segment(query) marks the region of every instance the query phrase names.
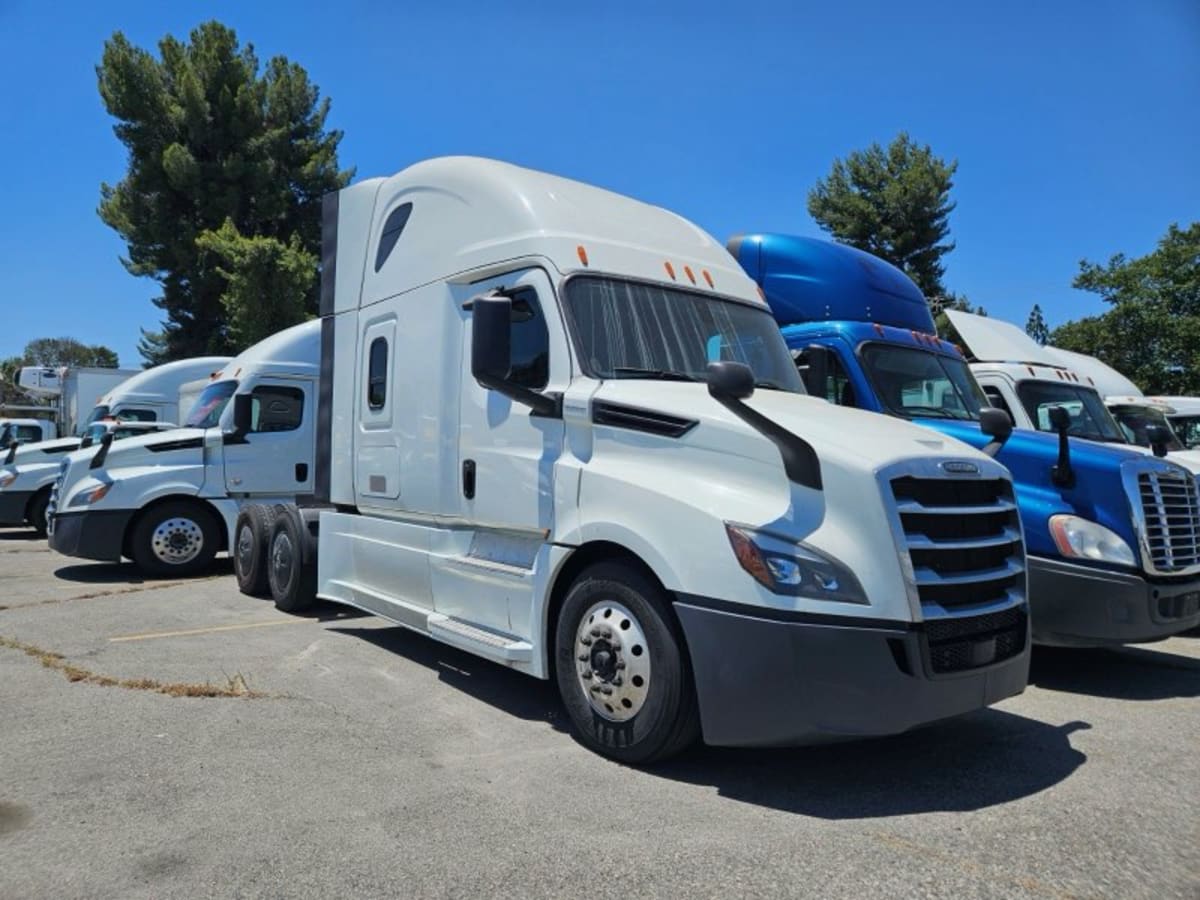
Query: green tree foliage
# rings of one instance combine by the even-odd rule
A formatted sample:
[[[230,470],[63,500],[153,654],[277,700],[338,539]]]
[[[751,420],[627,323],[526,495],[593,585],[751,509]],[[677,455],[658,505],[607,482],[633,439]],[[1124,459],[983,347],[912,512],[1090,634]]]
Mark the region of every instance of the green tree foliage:
[[[299,235],[294,233],[286,244],[276,238],[262,236],[248,237],[241,235],[230,219],[220,229],[199,235],[198,246],[218,260],[217,270],[226,280],[226,289],[220,297],[226,316],[229,339],[237,346],[248,346],[284,328],[301,322],[310,317],[305,301],[317,285],[317,256],[304,249]]]
[[[1100,295],[1111,307],[1105,313],[1068,323],[1051,333],[1051,344],[1097,357],[1130,378],[1148,394],[1200,394],[1200,221],[1183,230],[1173,223],[1152,253],[1131,260],[1121,253],[1113,256],[1105,266],[1083,260],[1072,286]]]
[[[118,356],[114,351],[104,345],[88,345],[69,337],[41,338],[29,342],[20,356],[12,357],[0,361],[0,404],[32,405],[36,402],[16,389],[15,380],[20,368],[25,366],[70,367],[92,367],[115,368],[119,365]]]
[[[118,120],[113,132],[128,149],[129,169],[119,184],[102,184],[99,214],[128,244],[128,258],[121,261],[132,274],[156,279],[163,288],[155,303],[165,314],[161,332],[145,331],[139,348],[149,363],[242,349],[227,320],[230,291],[244,297],[229,284],[238,258],[258,267],[265,263],[261,252],[227,255],[229,233],[219,234],[228,219],[238,237],[272,239],[282,248],[296,247],[315,262],[319,253],[321,195],[346,185],[353,172],[338,170],[337,153],[341,132],[324,128],[330,106],[302,67],[281,56],[270,60],[263,71],[251,45],[240,46],[234,31],[215,21],[197,27],[184,43],[169,35],[159,42],[159,58],[133,44],[119,31],[107,41],[97,73],[100,93],[108,113]],[[297,284],[288,269],[300,258],[294,253],[266,253],[283,266],[279,279]],[[306,281],[300,307],[315,313],[317,302],[316,278]],[[261,270],[245,277],[262,282]]]
[[[1025,331],[1030,337],[1040,345],[1045,345],[1049,339],[1049,329],[1045,321],[1043,313],[1039,305],[1035,303],[1030,313],[1025,326]]]
[[[808,194],[807,210],[820,227],[840,241],[879,256],[904,270],[930,299],[946,296],[941,280],[945,270],[940,259],[955,246],[946,240],[949,233],[948,216],[956,205],[948,199],[958,161],[947,162],[935,156],[929,146],[915,143],[902,131],[886,149],[874,142],[867,150],[851,152],[845,160],[836,159],[828,176],[818,181]]]

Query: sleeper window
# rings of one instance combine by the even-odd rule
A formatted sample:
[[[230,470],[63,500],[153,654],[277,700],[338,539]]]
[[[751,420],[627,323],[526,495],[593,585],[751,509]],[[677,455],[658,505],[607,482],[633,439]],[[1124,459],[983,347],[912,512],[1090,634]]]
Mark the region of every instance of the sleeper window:
[[[512,312],[510,322],[510,346],[511,358],[510,381],[525,388],[536,390],[546,386],[549,379],[549,341],[547,325],[541,313],[536,294],[533,290],[518,292],[512,299]]]
[[[256,433],[289,431],[297,429],[300,425],[303,417],[304,394],[302,390],[290,387],[270,385],[263,385],[252,389],[252,401],[251,432]]]
[[[387,358],[388,352],[387,339],[380,337],[373,340],[370,346],[369,355],[367,389],[367,398],[369,410],[378,411],[383,409],[386,403],[387,385]]]

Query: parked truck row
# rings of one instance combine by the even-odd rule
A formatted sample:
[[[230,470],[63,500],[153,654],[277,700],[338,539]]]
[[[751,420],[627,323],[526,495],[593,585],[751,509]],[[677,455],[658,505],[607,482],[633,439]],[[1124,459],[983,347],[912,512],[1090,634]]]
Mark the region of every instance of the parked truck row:
[[[319,599],[347,604],[537,678],[554,680],[580,739],[598,752],[638,764],[669,756],[699,738],[716,745],[771,746],[890,734],[985,706],[1024,690],[1032,641],[1087,645],[1153,640],[1200,624],[1200,497],[1192,472],[1137,447],[1081,440],[1069,404],[1047,402],[1048,435],[995,409],[960,351],[936,337],[924,297],[901,272],[845,247],[776,235],[740,236],[726,248],[679,215],[586,185],[488,160],[446,157],[353,185],[324,200],[320,317],[251,347],[211,376],[180,428],[77,449],[58,458],[47,502],[53,549],[101,561],[131,558],[151,574],[196,572],[227,550],[245,593],[269,593],[281,609],[302,614]]]

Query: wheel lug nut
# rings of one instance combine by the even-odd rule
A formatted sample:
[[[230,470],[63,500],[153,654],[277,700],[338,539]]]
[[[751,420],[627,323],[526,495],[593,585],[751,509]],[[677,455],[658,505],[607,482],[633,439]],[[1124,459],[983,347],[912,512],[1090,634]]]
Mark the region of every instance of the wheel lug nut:
[[[608,695],[612,695],[613,691],[612,687],[608,685],[601,685],[599,689],[603,694]]]
[[[597,692],[601,691],[601,686],[597,684],[593,684],[595,685],[591,685],[590,690],[593,692]]]
[[[599,627],[594,627],[590,630],[590,634],[593,638],[601,636],[601,631]]]
[[[580,643],[585,646],[590,646],[593,642],[591,638],[586,636],[580,639]]]
[[[586,669],[581,673],[581,677],[586,678],[584,679],[589,679],[593,677],[593,673],[591,669]]]
[[[623,684],[623,680],[620,676],[616,676],[612,681],[613,686],[619,687]]]
[[[577,657],[578,661],[583,662],[587,662],[589,658],[589,654],[583,653]]]
[[[618,660],[615,665],[615,669],[622,670],[626,668],[626,663],[622,660]]]

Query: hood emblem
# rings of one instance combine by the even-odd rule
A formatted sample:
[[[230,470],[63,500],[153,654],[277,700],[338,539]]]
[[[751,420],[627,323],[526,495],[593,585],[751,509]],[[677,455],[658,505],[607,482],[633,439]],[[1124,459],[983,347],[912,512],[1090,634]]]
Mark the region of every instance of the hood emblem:
[[[955,475],[977,475],[981,473],[978,465],[972,462],[960,460],[952,460],[939,463],[939,467],[948,474]]]

